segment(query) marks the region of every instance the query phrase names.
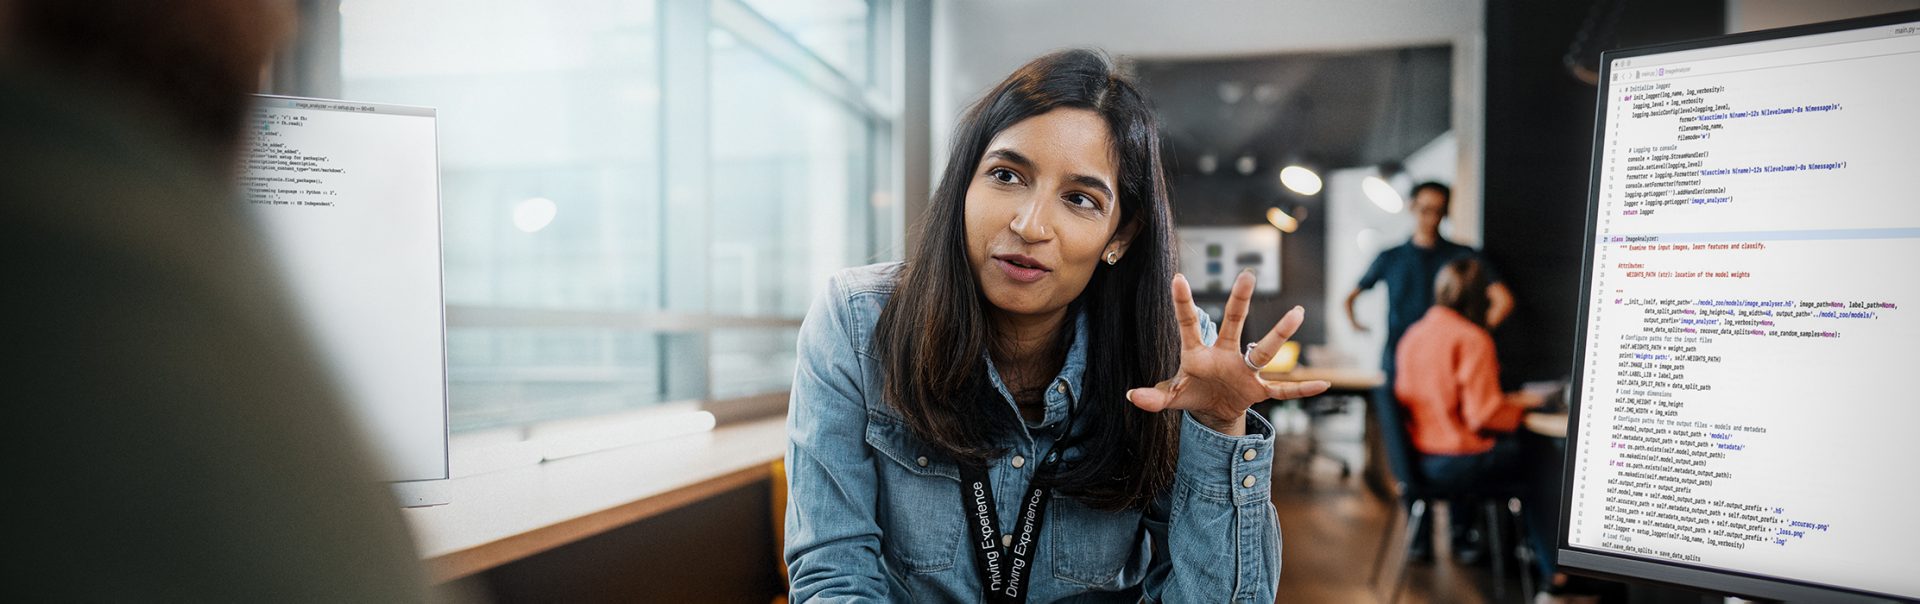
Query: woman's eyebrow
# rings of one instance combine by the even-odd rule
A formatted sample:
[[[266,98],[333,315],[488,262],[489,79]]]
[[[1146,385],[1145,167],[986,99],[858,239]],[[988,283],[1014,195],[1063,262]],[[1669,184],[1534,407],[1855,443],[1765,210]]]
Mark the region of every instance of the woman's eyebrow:
[[[989,151],[984,157],[991,159],[998,158],[1031,170],[1035,165],[1033,161],[1016,151],[1006,148],[1000,148]]]
[[[1094,189],[1101,193],[1105,197],[1112,198],[1113,194],[1111,189],[1104,180],[1092,176],[1077,174],[1072,174],[1067,178],[1071,181],[1086,187]]]

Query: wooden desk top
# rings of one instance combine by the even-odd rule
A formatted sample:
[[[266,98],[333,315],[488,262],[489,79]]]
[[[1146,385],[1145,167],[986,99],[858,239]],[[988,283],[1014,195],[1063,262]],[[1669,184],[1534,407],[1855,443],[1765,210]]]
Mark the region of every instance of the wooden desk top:
[[[1570,417],[1568,413],[1555,413],[1529,412],[1524,417],[1523,424],[1527,430],[1541,435],[1558,438],[1567,438]]]
[[[620,527],[768,477],[769,463],[785,455],[785,415],[724,426],[713,431],[455,479],[449,485],[451,503],[443,506],[403,510],[433,581],[451,581]]]
[[[1269,380],[1302,381],[1324,380],[1332,383],[1332,391],[1353,392],[1360,392],[1376,388],[1385,384],[1385,374],[1378,369],[1364,368],[1323,368],[1300,366],[1289,372],[1262,371],[1261,377]]]

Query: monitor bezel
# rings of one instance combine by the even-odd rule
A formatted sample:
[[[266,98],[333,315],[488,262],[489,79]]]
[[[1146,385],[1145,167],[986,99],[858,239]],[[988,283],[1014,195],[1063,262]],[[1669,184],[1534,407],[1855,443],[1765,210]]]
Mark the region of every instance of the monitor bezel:
[[[383,475],[382,482],[388,485],[401,507],[428,507],[449,504],[451,499],[451,481],[450,366],[446,302],[444,190],[443,175],[439,169],[441,161],[438,108],[429,106],[265,93],[250,94],[254,100],[289,101],[304,101],[377,107],[384,110],[399,109],[405,112],[395,114],[424,117],[432,121],[434,134],[436,261],[439,283],[438,292],[440,344],[441,418],[441,471],[439,476],[405,477]]]
[[[1678,42],[1606,51],[1601,54],[1592,152],[1586,226],[1582,250],[1580,300],[1575,331],[1566,454],[1564,458],[1558,531],[1555,537],[1559,565],[1566,570],[1596,577],[1642,581],[1767,600],[1870,601],[1919,601],[1902,596],[1846,587],[1670,561],[1659,561],[1590,549],[1573,549],[1569,539],[1581,409],[1584,402],[1584,367],[1589,309],[1592,297],[1594,252],[1597,242],[1602,164],[1609,103],[1609,84],[1616,60],[1667,53],[1920,22],[1920,9],[1806,25],[1732,34]]]

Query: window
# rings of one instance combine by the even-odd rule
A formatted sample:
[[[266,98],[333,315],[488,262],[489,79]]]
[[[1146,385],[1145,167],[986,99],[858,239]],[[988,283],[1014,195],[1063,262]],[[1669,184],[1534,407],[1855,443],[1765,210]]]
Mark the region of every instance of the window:
[[[643,409],[669,401],[783,400],[792,378],[796,330],[814,296],[834,269],[892,258],[899,230],[888,163],[897,149],[881,76],[897,62],[876,52],[890,35],[885,0],[795,4],[762,0],[345,0],[308,6],[308,14],[337,19],[337,48],[310,23],[301,55],[337,58],[337,80],[304,73],[292,94],[438,107],[452,430],[460,432]]]
[[[790,0],[746,0],[749,6],[810,50],[822,60],[859,82],[873,81],[869,56],[877,41],[871,20],[880,16],[865,0],[811,0],[803,3]]]
[[[868,119],[811,87],[726,31],[717,27],[712,34],[712,144],[711,223],[717,225],[712,237],[712,307],[715,313],[746,316],[803,317],[819,284],[835,269],[864,262],[872,253],[871,240],[861,231],[872,178]],[[715,333],[712,363],[715,396],[728,397],[785,387],[792,375],[796,330],[773,333],[727,331]]]

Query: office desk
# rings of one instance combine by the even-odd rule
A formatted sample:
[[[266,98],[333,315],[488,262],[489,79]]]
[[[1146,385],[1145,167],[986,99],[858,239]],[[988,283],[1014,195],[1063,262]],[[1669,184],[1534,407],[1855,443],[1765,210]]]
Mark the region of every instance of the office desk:
[[[1544,436],[1563,439],[1567,437],[1570,418],[1569,414],[1564,412],[1558,413],[1530,412],[1524,416],[1523,425],[1528,431]]]
[[[723,426],[711,431],[456,479],[449,484],[451,502],[444,506],[408,509],[404,513],[434,583],[447,582],[530,557],[599,535],[768,478],[770,462],[783,456],[786,441],[783,416]],[[750,562],[772,564],[756,558]]]
[[[1261,371],[1260,378],[1275,381],[1306,381],[1323,380],[1330,383],[1329,391],[1318,396],[1339,397],[1359,397],[1366,401],[1365,409],[1364,444],[1366,456],[1362,472],[1363,480],[1377,494],[1387,496],[1391,480],[1385,462],[1384,444],[1379,437],[1378,428],[1373,416],[1373,400],[1379,388],[1385,384],[1384,372],[1371,368],[1326,368],[1302,366],[1288,372]],[[1310,455],[1317,454],[1317,444],[1309,428],[1308,441]],[[1343,460],[1343,475],[1346,470]]]
[[[1301,366],[1289,372],[1261,371],[1261,377],[1268,380],[1281,381],[1307,381],[1322,380],[1327,381],[1332,385],[1327,395],[1336,395],[1371,396],[1374,389],[1384,385],[1385,381],[1384,373],[1378,369],[1360,368],[1322,368]]]

